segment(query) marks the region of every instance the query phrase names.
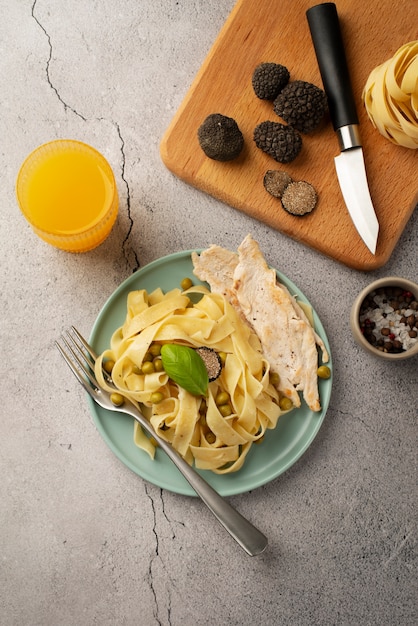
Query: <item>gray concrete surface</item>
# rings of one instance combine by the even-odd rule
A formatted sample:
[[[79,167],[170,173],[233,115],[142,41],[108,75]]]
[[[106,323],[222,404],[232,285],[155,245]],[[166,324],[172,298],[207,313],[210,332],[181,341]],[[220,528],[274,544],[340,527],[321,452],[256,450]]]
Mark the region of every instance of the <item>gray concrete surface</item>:
[[[0,0],[1,274],[0,312],[1,352],[0,623],[4,626],[197,626],[314,626],[411,626],[417,622],[416,590],[417,360],[395,364],[378,363],[354,345],[348,326],[349,309],[356,293],[374,277],[394,274],[418,280],[418,212],[411,217],[397,248],[386,267],[367,275],[341,266],[180,182],[167,171],[159,157],[159,141],[234,4],[232,0],[67,0]],[[116,286],[140,266],[168,253],[217,243],[234,249],[249,231],[259,241],[268,261],[292,279],[312,301],[328,331],[334,359],[334,389],[327,417],[313,445],[290,470],[265,486],[229,500],[269,536],[269,548],[261,557],[248,558],[220,528],[197,499],[180,496],[147,483],[119,462],[96,431],[84,396],[61,361],[52,343],[70,323],[88,334],[99,311]],[[51,248],[36,237],[18,211],[14,193],[15,178],[22,160],[36,145],[61,136],[80,139],[95,146],[107,157],[116,175],[121,201],[119,221],[106,243],[89,254],[73,255]]]

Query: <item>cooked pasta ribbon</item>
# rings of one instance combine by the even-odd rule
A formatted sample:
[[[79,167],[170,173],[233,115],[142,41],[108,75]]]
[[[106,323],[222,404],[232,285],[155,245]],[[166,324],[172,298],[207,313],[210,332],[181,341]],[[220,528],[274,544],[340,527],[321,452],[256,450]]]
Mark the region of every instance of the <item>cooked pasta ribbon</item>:
[[[127,310],[125,323],[112,334],[109,348],[102,353],[96,363],[95,372],[100,386],[112,392],[113,388],[106,382],[102,367],[106,361],[113,361],[112,379],[119,392],[139,407],[149,420],[158,435],[169,442],[190,463],[201,469],[208,469],[220,474],[240,470],[253,443],[259,441],[268,429],[274,429],[282,412],[279,406],[279,393],[269,380],[270,367],[263,355],[258,337],[239,317],[235,310],[223,295],[213,293],[203,286],[195,286],[185,291],[176,288],[164,294],[160,288],[149,294],[144,290],[130,292],[127,299]],[[162,368],[147,373],[144,364],[149,357],[151,348],[165,343],[180,344],[195,348],[206,346],[225,356],[220,376],[209,384],[207,397],[195,396],[173,382]],[[134,443],[154,458],[156,446],[135,421],[134,430]],[[224,415],[216,401],[222,391],[228,394],[230,411]],[[157,392],[158,402],[152,401]]]

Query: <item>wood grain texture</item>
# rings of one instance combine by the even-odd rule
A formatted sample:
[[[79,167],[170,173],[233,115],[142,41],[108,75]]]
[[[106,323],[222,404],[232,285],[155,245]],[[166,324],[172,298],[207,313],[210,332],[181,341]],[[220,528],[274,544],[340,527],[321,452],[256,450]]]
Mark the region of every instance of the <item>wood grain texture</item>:
[[[253,131],[256,125],[265,120],[281,121],[273,111],[272,103],[259,100],[252,91],[251,78],[255,66],[262,62],[278,62],[288,67],[292,80],[305,80],[321,86],[321,80],[306,17],[306,10],[318,3],[311,0],[239,0],[231,13],[162,140],[160,148],[163,162],[180,179],[293,238],[348,266],[365,271],[383,266],[390,257],[418,201],[417,151],[396,146],[381,136],[370,123],[361,100],[362,90],[372,69],[392,56],[400,46],[417,38],[418,3],[410,2],[400,11],[391,0],[368,3],[363,0],[338,0],[337,5],[350,73],[360,121],[360,128],[371,195],[380,225],[380,231],[376,254],[372,255],[360,238],[345,207],[335,171],[334,158],[339,151],[337,138],[328,119],[313,133],[303,136],[302,152],[292,163],[285,165],[278,164],[256,147],[253,141]],[[224,164],[206,158],[198,143],[197,129],[208,114],[217,112],[232,117],[236,120],[245,138],[245,147],[238,159]],[[291,216],[282,209],[280,201],[270,196],[263,188],[263,176],[268,169],[284,169],[296,180],[306,180],[315,186],[320,200],[311,215],[300,218]]]

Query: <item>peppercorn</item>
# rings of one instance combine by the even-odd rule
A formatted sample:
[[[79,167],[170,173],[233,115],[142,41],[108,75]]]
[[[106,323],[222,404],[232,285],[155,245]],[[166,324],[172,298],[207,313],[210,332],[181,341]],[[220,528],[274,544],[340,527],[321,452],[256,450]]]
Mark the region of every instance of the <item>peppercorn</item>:
[[[206,117],[198,130],[198,138],[200,147],[209,158],[219,161],[228,161],[234,159],[239,156],[243,148],[244,142],[243,136],[235,120],[219,113],[215,113]]]
[[[407,350],[416,343],[418,335],[418,316],[414,313],[418,308],[414,308],[414,302],[418,304],[414,294],[399,287],[382,287],[371,292],[364,300],[360,308],[360,328],[366,340],[379,350],[392,353],[399,353]],[[377,308],[376,323],[370,320],[370,316],[374,316]]]
[[[305,81],[298,80],[290,83],[283,88],[274,101],[274,110],[277,115],[290,125],[303,133],[307,133],[311,132],[317,128],[321,122],[327,110],[327,99],[324,91],[315,85]]]
[[[286,84],[288,83],[290,76],[289,70],[285,66],[271,62],[269,63],[261,63],[254,70],[252,78],[252,85],[255,93],[258,98],[268,100],[274,100]]]
[[[294,160],[301,150],[302,146],[302,139],[297,130],[292,127],[275,122],[269,121],[265,121],[256,126],[254,133],[254,140],[258,148],[269,154],[272,158],[281,163],[288,163]]]

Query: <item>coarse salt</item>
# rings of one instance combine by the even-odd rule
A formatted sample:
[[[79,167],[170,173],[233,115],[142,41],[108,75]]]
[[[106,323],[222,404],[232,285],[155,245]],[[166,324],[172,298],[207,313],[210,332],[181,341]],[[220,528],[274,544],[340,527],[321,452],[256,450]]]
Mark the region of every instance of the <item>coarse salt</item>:
[[[378,308],[368,308],[362,312],[359,318],[361,326],[368,320],[375,323],[375,327],[372,331],[377,340],[382,337],[381,333],[381,329],[389,327],[394,340],[397,340],[401,342],[403,350],[407,350],[413,347],[418,341],[418,337],[410,337],[409,332],[410,329],[408,325],[400,321],[403,318],[415,313],[414,309],[406,309],[401,313],[395,310],[387,301],[387,296],[375,294],[372,298]]]

